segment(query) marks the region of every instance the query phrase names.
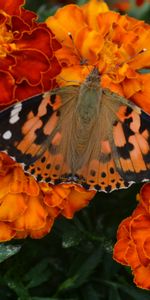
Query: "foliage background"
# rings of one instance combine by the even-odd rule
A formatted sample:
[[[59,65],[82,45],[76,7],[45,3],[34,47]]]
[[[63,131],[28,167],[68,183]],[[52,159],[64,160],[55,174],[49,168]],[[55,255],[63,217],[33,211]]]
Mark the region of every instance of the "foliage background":
[[[126,190],[121,190],[110,194],[98,193],[88,207],[76,214],[74,220],[67,220],[62,217],[56,221],[51,233],[41,240],[33,240],[29,239],[2,244],[0,246],[0,300],[59,300],[63,299],[72,300],[127,300],[148,300],[150,296],[149,292],[136,288],[132,281],[133,280],[130,268],[124,267],[118,264],[112,260],[112,252],[116,237],[117,228],[122,219],[130,215],[136,206],[136,194],[139,192],[141,185],[135,185]],[[68,3],[75,3],[80,4],[86,2],[83,0],[78,1],[48,0],[27,0],[26,8],[36,11],[39,15],[42,21],[48,16],[52,14],[61,6]],[[150,5],[147,3],[140,7],[135,6],[135,1],[130,1],[130,9],[129,14],[140,19],[150,20]],[[107,1],[110,7],[117,1]]]

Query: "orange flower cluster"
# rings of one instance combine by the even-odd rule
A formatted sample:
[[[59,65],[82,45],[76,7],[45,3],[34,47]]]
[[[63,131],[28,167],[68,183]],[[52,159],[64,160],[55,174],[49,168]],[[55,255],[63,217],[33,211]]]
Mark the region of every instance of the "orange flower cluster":
[[[136,284],[138,286],[145,289],[150,289],[150,183],[148,183],[143,186],[141,190],[139,199],[140,203],[139,204],[131,216],[122,221],[118,229],[117,238],[117,242],[114,248],[114,259],[120,263],[131,267],[134,277],[134,281]]]
[[[55,82],[54,80],[60,71],[60,66],[54,54],[54,51],[58,50],[61,46],[55,38],[51,31],[47,28],[45,24],[36,23],[36,16],[34,13],[24,9],[20,6],[24,4],[24,0],[1,0],[0,3],[0,63],[0,105],[7,105],[16,100],[21,100],[50,89],[54,87]]]
[[[0,105],[7,105],[16,99],[20,100],[52,88],[55,84],[55,77],[60,71],[60,65],[55,55],[56,50],[60,49],[60,44],[55,38],[53,34],[46,24],[36,23],[35,19],[37,15],[22,8],[23,0],[19,0],[15,1],[11,0],[6,1],[2,0],[0,3],[0,28],[1,32],[0,53],[0,60],[1,64],[0,75],[1,76],[0,85],[1,94],[0,99]],[[88,191],[74,184],[62,184],[55,186],[42,183],[38,184],[33,177],[25,175],[20,165],[16,163],[4,153],[0,153],[0,242],[8,241],[13,238],[24,238],[29,235],[33,238],[40,238],[50,231],[55,218],[59,215],[63,215],[67,218],[72,218],[75,212],[88,204],[89,201],[94,197],[95,191]]]
[[[28,235],[33,238],[41,238],[50,231],[56,217],[62,215],[69,219],[73,217],[74,213],[83,207],[85,207],[96,193],[93,191],[88,191],[88,192],[76,185],[70,184],[65,184],[54,186],[43,183],[39,184],[35,181],[33,177],[25,175],[21,167],[5,154],[0,152],[0,242],[11,240],[13,238],[26,238]]]
[[[62,67],[62,71],[58,77],[60,85],[78,84],[83,81],[89,72],[93,65],[97,66],[102,75],[101,81],[103,87],[106,87],[119,94],[133,101],[140,106],[146,111],[150,113],[150,88],[149,84],[150,78],[150,74],[141,74],[138,70],[150,67],[150,25],[143,22],[127,16],[122,16],[118,13],[109,11],[107,5],[103,1],[92,0],[81,7],[74,5],[68,5],[58,10],[54,16],[48,18],[46,22],[49,27],[55,33],[57,40],[62,43],[62,48],[57,51],[56,55]]]

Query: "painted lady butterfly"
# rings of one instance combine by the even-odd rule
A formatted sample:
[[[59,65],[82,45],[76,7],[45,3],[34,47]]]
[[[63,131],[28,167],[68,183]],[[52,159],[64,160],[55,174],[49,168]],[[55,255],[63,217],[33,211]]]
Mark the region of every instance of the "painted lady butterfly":
[[[74,85],[56,89],[44,95],[39,95],[32,98],[21,103],[20,102],[0,112],[0,150],[5,151],[17,161],[22,163],[24,170],[36,177],[38,181],[43,181],[55,184],[62,182],[72,182],[77,183],[88,189],[109,192],[115,189],[123,188],[128,186],[132,183],[146,180],[150,180],[150,116],[144,112],[138,107],[129,101],[107,89],[100,88],[100,76],[97,68],[95,66],[84,82],[78,86]]]

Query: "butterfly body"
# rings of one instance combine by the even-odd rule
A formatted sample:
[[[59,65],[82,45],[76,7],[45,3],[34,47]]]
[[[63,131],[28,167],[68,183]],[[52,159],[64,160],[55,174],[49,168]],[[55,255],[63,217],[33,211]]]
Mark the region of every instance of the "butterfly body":
[[[117,189],[127,187],[132,183],[146,180],[150,180],[150,116],[140,110],[141,109],[126,99],[100,86],[100,76],[97,68],[94,68],[90,73],[82,84],[77,86],[68,86],[54,90],[44,95],[40,95],[16,104],[4,111],[0,112],[0,150],[5,151],[19,162],[23,163],[25,170],[37,178],[37,180],[49,182],[54,184],[62,182],[71,182],[79,184],[89,189],[101,190],[107,192]]]

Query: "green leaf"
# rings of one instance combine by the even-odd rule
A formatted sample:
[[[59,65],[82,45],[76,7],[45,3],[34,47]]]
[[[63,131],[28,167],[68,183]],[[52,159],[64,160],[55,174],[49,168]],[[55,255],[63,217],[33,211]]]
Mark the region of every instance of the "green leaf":
[[[63,248],[68,248],[73,247],[78,245],[82,239],[82,236],[80,231],[74,226],[73,226],[70,224],[63,234],[62,239],[62,244]]]
[[[26,275],[25,274],[24,280],[29,282],[27,286],[29,287],[27,288],[32,288],[37,286],[47,281],[50,277],[52,273],[52,272],[49,265],[49,258],[44,258],[46,259],[43,259],[32,268],[29,271]]]
[[[19,246],[8,245],[4,244],[0,244],[0,263],[12,256],[16,254],[16,253],[20,251],[21,247],[22,246],[17,245]]]
[[[96,291],[92,285],[87,285],[83,287],[82,290],[82,299],[85,300],[92,300],[90,299],[94,300],[98,300],[103,299],[99,296],[101,295]]]
[[[120,288],[121,289],[127,294],[133,297],[134,300],[148,300],[150,293],[147,291],[143,291],[138,288],[127,285],[123,286],[125,285],[121,285]]]
[[[26,288],[23,284],[19,278],[15,278],[13,281],[13,279],[11,280],[10,278],[7,282],[7,283],[10,289],[11,289],[16,293],[18,297],[17,300],[31,300],[31,298]]]
[[[109,292],[109,296],[108,300],[115,300],[113,299],[118,300],[122,300],[120,296],[117,288],[113,287],[112,287]]]
[[[56,293],[56,295],[57,295],[61,292],[67,289],[77,288],[81,286],[87,279],[97,266],[100,262],[102,258],[102,246],[98,247],[83,263],[74,275],[63,282],[59,287]]]
[[[44,298],[46,297],[32,297],[31,300],[62,300],[62,298],[55,298],[51,297],[53,298],[49,297]],[[78,300],[75,298],[65,298],[65,300]],[[92,300],[94,300],[93,298]]]

